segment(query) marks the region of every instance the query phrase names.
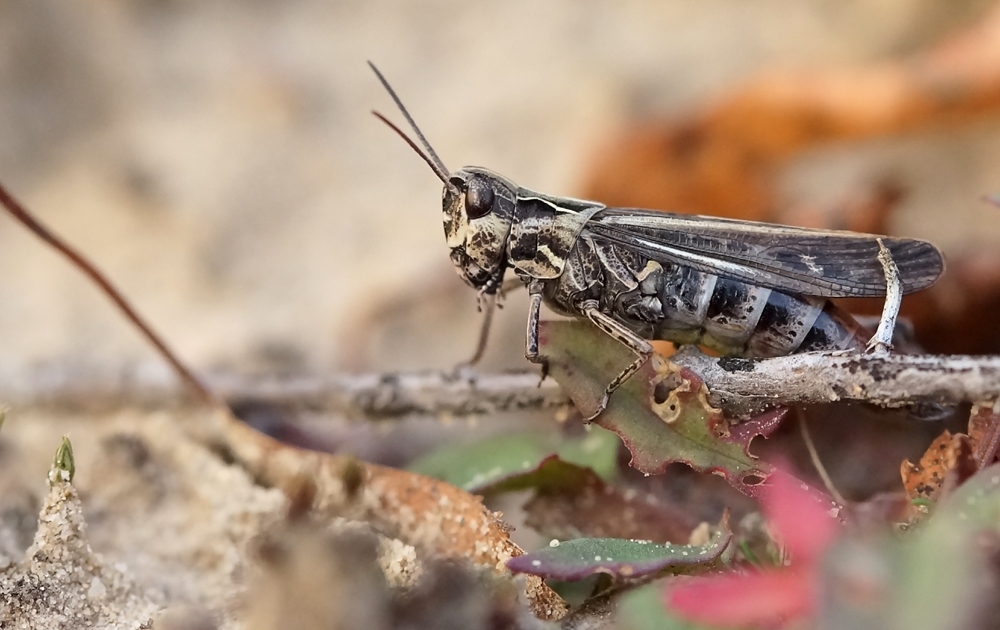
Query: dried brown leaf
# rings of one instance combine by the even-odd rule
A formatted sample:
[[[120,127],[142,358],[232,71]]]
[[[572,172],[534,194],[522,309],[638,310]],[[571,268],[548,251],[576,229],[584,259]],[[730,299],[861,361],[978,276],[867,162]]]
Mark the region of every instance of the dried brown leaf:
[[[505,562],[524,553],[509,537],[509,526],[483,505],[481,498],[441,481],[406,471],[379,466],[351,458],[294,448],[276,441],[251,429],[230,415],[220,412],[218,416],[221,437],[234,457],[257,477],[270,485],[285,487],[297,480],[307,477],[314,482],[313,509],[318,516],[342,517],[366,522],[383,534],[411,545],[431,555],[470,560],[477,565],[490,568],[501,576],[510,576]],[[541,619],[554,620],[562,617],[567,611],[565,602],[537,577],[528,576],[524,583],[524,593],[535,615]]]
[[[777,176],[786,161],[804,150],[836,141],[858,140],[903,133],[995,115],[1000,106],[1000,6],[977,24],[907,58],[891,59],[861,67],[818,70],[814,68],[774,69],[754,77],[707,109],[685,118],[640,124],[596,152],[584,195],[617,206],[658,208],[754,220],[771,219],[775,205]]]
[[[979,468],[987,467],[996,461],[998,448],[1000,444],[1000,403],[992,402],[973,404],[970,416],[968,432]]]
[[[946,430],[932,442],[917,465],[905,460],[901,465],[901,474],[905,491],[912,500],[927,500],[934,501],[939,499],[946,484],[951,479],[950,485],[956,485],[976,471],[971,442],[968,435],[962,434],[952,434]]]

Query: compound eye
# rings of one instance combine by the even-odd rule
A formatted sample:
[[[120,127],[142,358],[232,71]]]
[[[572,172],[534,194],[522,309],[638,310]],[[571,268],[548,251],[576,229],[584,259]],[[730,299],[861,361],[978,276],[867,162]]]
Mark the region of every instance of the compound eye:
[[[494,199],[494,193],[492,188],[487,183],[474,179],[468,183],[468,188],[465,194],[465,207],[467,216],[471,219],[475,219],[483,217],[492,210]]]

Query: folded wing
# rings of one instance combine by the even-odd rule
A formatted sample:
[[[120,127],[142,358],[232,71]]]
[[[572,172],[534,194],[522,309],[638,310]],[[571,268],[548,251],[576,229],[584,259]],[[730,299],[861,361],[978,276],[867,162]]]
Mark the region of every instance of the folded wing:
[[[877,257],[879,252],[877,237],[888,248],[899,270],[904,293],[914,292],[932,284],[942,273],[944,264],[941,252],[933,245],[924,241],[839,231],[818,230],[700,216],[682,215],[646,210],[606,208],[594,215],[586,225],[585,233],[631,248],[658,262],[680,264],[704,272],[782,291],[821,297],[865,297],[886,295],[886,284],[883,268]]]

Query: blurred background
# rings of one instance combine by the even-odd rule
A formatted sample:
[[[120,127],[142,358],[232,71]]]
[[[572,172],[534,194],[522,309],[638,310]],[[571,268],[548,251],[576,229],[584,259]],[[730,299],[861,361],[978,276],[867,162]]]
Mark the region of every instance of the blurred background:
[[[995,308],[1000,308],[1000,210],[983,199],[1000,188],[1000,19],[995,3],[985,0],[718,0],[532,1],[158,0],[6,0],[0,4],[0,178],[34,213],[97,262],[195,368],[256,372],[411,369],[454,366],[473,350],[479,322],[473,295],[450,268],[440,222],[440,184],[423,162],[369,113],[372,108],[402,120],[365,63],[370,59],[382,69],[451,170],[470,164],[487,166],[530,188],[616,203],[853,229],[871,229],[933,240],[949,254],[949,277],[914,316],[930,350],[959,352],[996,351]],[[8,218],[0,220],[0,375],[8,380],[53,362],[81,372],[129,364],[165,367],[88,282]],[[515,295],[500,314],[486,366],[523,367],[524,297]]]
[[[490,0],[143,0],[0,0],[0,181],[42,220],[96,262],[196,371],[268,375],[450,368],[472,355],[480,323],[475,294],[454,274],[442,234],[439,180],[398,137],[369,114],[372,109],[403,120],[365,62],[380,66],[448,167],[487,166],[532,189],[623,205],[924,238],[944,249],[949,268],[936,286],[903,302],[919,343],[930,352],[1000,353],[1000,0]],[[245,496],[170,452],[190,448],[162,400],[145,411],[31,410],[42,393],[122,373],[170,379],[170,370],[88,280],[8,217],[0,213],[0,403],[15,401],[0,447],[0,557],[18,558],[33,538],[45,471],[60,436],[72,432],[94,549],[126,562],[182,600],[203,601],[239,583],[216,523],[244,524]],[[337,412],[295,415],[291,410],[235,405],[243,420],[288,442],[401,467],[445,444],[489,438],[461,456],[475,468],[526,444],[540,457],[567,443],[597,446],[615,487],[658,499],[671,518],[638,512],[637,525],[681,524],[663,540],[685,540],[694,526],[732,509],[734,524],[757,508],[717,476],[696,474],[679,464],[651,478],[627,468],[629,457],[615,436],[583,427],[570,412],[493,415],[450,424],[434,417],[370,424]],[[767,461],[788,461],[803,480],[821,485],[795,420],[804,418],[839,491],[855,501],[900,488],[900,461],[917,461],[943,426],[852,404],[795,410],[778,433],[752,450]],[[569,533],[524,526],[523,494],[494,501],[526,548],[581,535],[655,536],[600,528],[627,512],[602,496],[594,513],[581,515],[573,496],[558,513]],[[514,292],[497,318],[483,370],[532,369],[523,359],[526,296]],[[200,540],[186,555],[169,541],[188,529]],[[228,509],[205,508],[199,497],[214,486]],[[854,313],[879,313],[876,300],[845,303]],[[219,575],[217,592],[193,576]],[[964,406],[951,429],[964,430]]]

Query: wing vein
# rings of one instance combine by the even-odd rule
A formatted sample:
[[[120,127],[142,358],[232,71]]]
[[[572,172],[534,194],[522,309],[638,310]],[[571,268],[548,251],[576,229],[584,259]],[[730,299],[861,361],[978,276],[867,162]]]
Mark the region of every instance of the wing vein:
[[[591,235],[630,248],[658,262],[689,266],[704,272],[778,290],[822,297],[863,297],[884,295],[886,288],[875,235],[835,231],[827,231],[631,209],[606,208],[592,217],[585,228]],[[939,250],[929,243],[912,239],[881,237],[898,265],[905,294],[931,285],[943,270],[943,259]]]

